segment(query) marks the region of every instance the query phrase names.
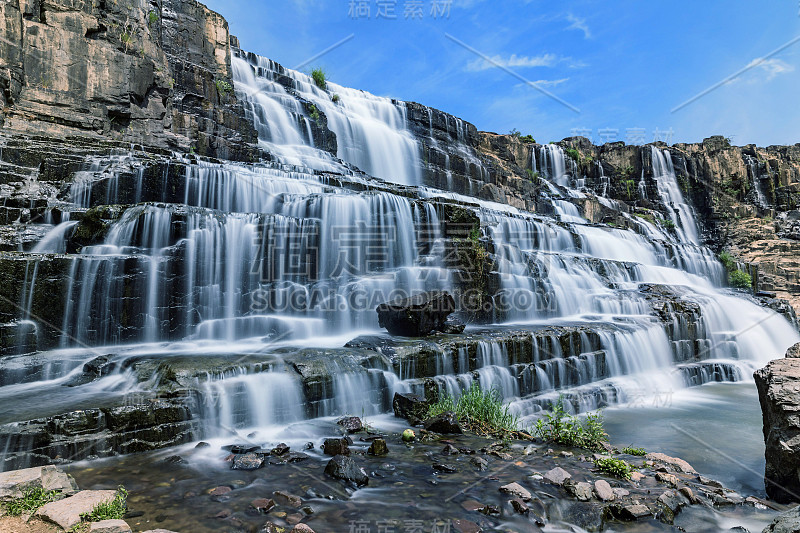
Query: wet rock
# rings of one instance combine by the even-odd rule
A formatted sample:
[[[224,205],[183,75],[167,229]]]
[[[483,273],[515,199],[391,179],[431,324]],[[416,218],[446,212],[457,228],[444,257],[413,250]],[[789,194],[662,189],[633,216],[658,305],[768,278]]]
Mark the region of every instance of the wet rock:
[[[257,451],[261,447],[250,445],[231,445],[229,446],[224,446],[222,449],[226,450],[235,455],[242,455]]]
[[[467,520],[461,519],[454,519],[452,522],[454,530],[460,533],[479,533],[484,530],[477,524],[473,522]]]
[[[271,522],[266,522],[258,531],[258,533],[285,533],[286,528],[278,525]]]
[[[91,523],[88,529],[89,533],[132,533],[131,527],[123,520],[104,520],[97,522]]]
[[[68,498],[46,504],[37,511],[35,515],[45,520],[53,523],[66,530],[71,528],[81,522],[81,515],[92,511],[98,504],[111,501],[116,495],[116,491],[112,490],[101,490],[97,491],[82,491]]]
[[[72,477],[56,466],[49,465],[47,466],[30,468],[5,472],[0,472],[0,499],[11,498],[23,498],[23,491],[33,488],[42,488],[48,491],[55,490],[70,496],[78,492],[78,485]]]
[[[451,315],[448,317],[443,326],[439,331],[446,334],[460,334],[464,332],[466,325],[459,319]]]
[[[348,457],[341,455],[337,455],[330,460],[326,466],[325,473],[333,478],[348,481],[360,486],[364,486],[368,485],[369,479],[363,468],[357,466],[354,460]]]
[[[699,503],[698,499],[693,492],[691,488],[683,486],[678,490],[692,505]]]
[[[704,476],[700,475],[701,476],[697,476],[697,480],[703,485],[720,489],[724,487],[720,482]]]
[[[762,533],[795,533],[800,531],[800,506],[790,510],[779,515],[764,529]]]
[[[444,463],[434,463],[432,466],[435,471],[445,473],[454,473],[459,470],[453,465]]]
[[[652,514],[646,506],[639,504],[631,504],[627,505],[619,504],[612,504],[604,507],[604,513],[611,518],[624,521],[633,521],[644,518],[648,518],[652,516]]]
[[[226,495],[231,492],[232,492],[232,488],[228,486],[219,486],[209,491],[209,495],[213,497],[218,497]]]
[[[423,419],[427,418],[427,415],[430,404],[424,396],[420,395],[405,393],[395,393],[393,400],[393,410],[396,417],[403,418],[407,420],[414,425],[421,423]]]
[[[173,455],[164,459],[164,462],[168,464],[180,465],[181,464],[186,464],[187,462],[185,459],[178,455]]]
[[[443,449],[441,453],[444,455],[456,455],[460,454],[460,451],[456,447],[451,444],[447,444]]]
[[[563,521],[588,531],[600,531],[603,521],[602,507],[595,504],[582,502],[571,502],[562,511],[562,519]]]
[[[272,449],[270,453],[274,456],[282,456],[290,452],[290,447],[284,443],[279,443],[276,447]]]
[[[329,438],[324,441],[322,449],[324,454],[332,456],[343,455],[350,455],[350,451],[348,445],[348,441],[343,438]]]
[[[484,508],[486,504],[473,500],[467,500],[461,504],[462,508],[468,511],[478,511]]]
[[[356,417],[344,417],[337,420],[337,424],[341,426],[349,433],[355,433],[363,430],[364,428],[363,424],[360,418]]]
[[[488,465],[488,461],[485,459],[481,457],[472,457],[470,460],[471,464],[472,464],[477,467],[479,471],[484,471],[487,469]]]
[[[633,472],[632,471],[630,480],[634,482],[638,482],[640,481],[646,477],[645,475],[639,472]]]
[[[800,420],[797,415],[800,405],[800,358],[790,357],[770,362],[766,367],[756,371],[754,375],[762,409],[766,464],[765,470],[766,490],[769,497],[781,503],[797,501],[796,494],[800,494],[800,440]]]
[[[207,448],[211,446],[209,443],[202,441],[196,444],[195,448],[199,449],[202,448]]]
[[[570,474],[560,467],[557,467],[547,472],[547,473],[543,476],[545,480],[553,484],[558,485],[563,485],[565,481],[571,478],[571,474]]]
[[[391,335],[411,337],[423,337],[435,331],[443,331],[448,316],[455,311],[455,301],[449,293],[440,291],[434,291],[403,299],[399,299],[379,305],[377,309],[380,327],[387,329]]]
[[[246,453],[246,454],[234,456],[231,466],[231,470],[239,470],[248,471],[260,469],[264,466],[264,458],[262,455],[254,453]]]
[[[260,514],[266,514],[275,507],[276,503],[273,499],[261,498],[253,500],[250,504],[251,508]]]
[[[612,490],[614,494],[617,499],[621,499],[630,495],[630,493],[628,490],[621,488],[613,488]]]
[[[661,472],[657,472],[655,475],[656,481],[670,485],[674,487],[677,486],[678,479],[675,475]]]
[[[594,484],[594,491],[597,496],[601,501],[608,502],[612,501],[616,499],[616,495],[615,493],[607,481],[603,480],[597,480]]]
[[[303,519],[303,515],[299,513],[295,513],[287,515],[285,519],[289,525],[294,525],[299,524],[302,520]]]
[[[373,440],[368,450],[368,454],[375,456],[383,456],[388,454],[389,450],[386,441],[381,438]]]
[[[668,464],[673,466],[683,473],[693,474],[697,474],[693,467],[687,462],[681,459],[672,457],[662,453],[649,453],[644,457],[649,461],[658,462]]]
[[[666,522],[671,523],[673,522],[676,515],[687,505],[688,501],[679,493],[670,490],[663,493],[658,497],[658,502],[662,504],[663,508],[664,518]]]
[[[427,431],[443,434],[462,434],[463,431],[458,421],[458,416],[454,413],[449,411],[433,417],[429,418],[424,422],[424,426]]]
[[[310,456],[304,453],[300,452],[290,452],[282,457],[288,463],[296,463],[308,460]]]
[[[305,524],[300,523],[293,527],[295,528],[291,529],[292,533],[315,533],[313,529],[309,526]]]
[[[500,492],[511,495],[516,498],[520,499],[526,502],[531,500],[532,496],[530,492],[519,484],[515,482],[499,487]]]
[[[520,499],[512,499],[510,502],[514,511],[520,514],[526,515],[530,513],[530,508]]]
[[[302,498],[293,494],[282,491],[274,491],[273,496],[275,502],[282,506],[294,508],[299,508],[302,504]]]
[[[566,490],[569,493],[580,501],[588,501],[592,499],[592,486],[590,483],[584,482],[575,483],[568,479],[563,485]]]

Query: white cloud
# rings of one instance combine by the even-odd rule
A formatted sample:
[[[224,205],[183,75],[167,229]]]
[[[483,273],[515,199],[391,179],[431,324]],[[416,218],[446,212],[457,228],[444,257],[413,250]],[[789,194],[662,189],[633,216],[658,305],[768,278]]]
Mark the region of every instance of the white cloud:
[[[747,66],[761,69],[766,73],[766,77],[765,81],[770,81],[779,75],[791,72],[795,70],[795,67],[779,59],[773,59],[775,58],[763,60],[759,59],[754,60]]]
[[[467,71],[479,71],[486,70],[500,66],[509,68],[518,67],[522,68],[537,67],[547,67],[552,66],[559,60],[554,54],[546,54],[539,56],[518,56],[513,53],[510,57],[504,58],[499,55],[491,57],[491,61],[480,58],[470,62],[467,66]]]
[[[551,87],[559,85],[569,80],[569,78],[563,78],[556,80],[542,80],[532,81],[530,82],[540,87]]]
[[[568,29],[583,31],[585,39],[591,38],[591,32],[587,24],[585,19],[580,18],[570,13],[567,16],[567,20],[572,24],[566,28]]]

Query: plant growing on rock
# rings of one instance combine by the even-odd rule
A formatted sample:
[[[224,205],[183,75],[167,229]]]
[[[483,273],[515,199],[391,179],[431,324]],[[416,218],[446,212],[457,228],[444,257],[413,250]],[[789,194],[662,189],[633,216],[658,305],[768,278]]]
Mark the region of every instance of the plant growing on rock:
[[[22,498],[12,500],[4,502],[3,506],[6,513],[11,516],[18,516],[24,514],[32,514],[46,504],[60,499],[60,493],[56,491],[47,491],[40,487],[36,488],[31,488],[24,491]]]
[[[443,396],[439,401],[429,407],[428,416],[433,417],[449,411],[454,412],[464,426],[475,433],[489,435],[515,433],[518,429],[519,422],[518,418],[510,412],[509,405],[504,403],[500,393],[496,388],[484,392],[478,384],[473,384],[457,401],[450,395]]]
[[[316,86],[324,91],[327,88],[326,75],[323,69],[319,68],[314,68],[311,72],[311,76]]]
[[[215,83],[218,92],[221,97],[224,97],[230,94],[234,91],[232,84],[225,80],[221,79],[217,79]]]
[[[718,258],[725,268],[729,272],[737,268],[736,263],[732,256],[726,251],[722,251],[718,256]]]
[[[604,449],[604,444],[608,439],[602,423],[602,416],[600,412],[588,414],[584,421],[566,412],[564,408],[563,397],[559,397],[558,401],[553,406],[552,411],[536,422],[533,432],[534,436],[549,442],[597,451]]]
[[[623,460],[608,457],[610,458],[600,458],[595,461],[595,467],[602,473],[621,479],[630,479],[633,468],[631,465]]]
[[[337,94],[333,94],[331,98],[332,102],[335,103],[339,103],[340,99],[340,96]]]
[[[644,448],[640,448],[628,446],[622,449],[622,453],[624,454],[636,456],[645,456],[647,452]]]
[[[104,520],[122,519],[127,511],[127,499],[128,493],[126,489],[120,485],[115,496],[112,500],[98,504],[91,512],[81,515],[82,519],[87,522],[96,522]]]
[[[751,275],[746,272],[738,270],[735,270],[729,274],[729,282],[732,287],[740,289],[750,289],[752,286],[752,279]]]
[[[316,106],[312,104],[310,107],[310,118],[315,122],[320,120],[321,116]]]
[[[573,148],[567,148],[565,151],[566,155],[576,162],[580,162],[581,158],[580,152],[577,149]]]
[[[155,10],[151,10],[148,14],[148,26],[151,27],[159,21],[159,15]]]

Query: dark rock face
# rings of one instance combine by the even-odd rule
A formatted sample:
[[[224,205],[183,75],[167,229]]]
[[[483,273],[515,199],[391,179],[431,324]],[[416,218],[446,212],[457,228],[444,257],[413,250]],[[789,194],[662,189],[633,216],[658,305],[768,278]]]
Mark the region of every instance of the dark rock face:
[[[408,298],[382,304],[377,309],[380,327],[386,328],[392,335],[412,337],[420,337],[428,335],[435,331],[443,331],[448,317],[456,309],[453,297],[448,292],[433,291]]]
[[[358,467],[354,460],[345,456],[339,455],[332,458],[327,465],[325,469],[325,473],[333,478],[351,482],[359,486],[364,486],[368,485],[369,479],[363,468]]]
[[[349,433],[354,433],[364,430],[363,424],[360,418],[356,417],[345,417],[338,420],[337,424],[341,426]]]
[[[428,409],[430,404],[426,400],[424,396],[405,393],[395,393],[393,400],[393,408],[395,416],[400,418],[404,418],[414,425],[420,423],[427,415]]]
[[[784,513],[783,513],[774,519],[770,525],[764,529],[762,533],[794,533],[800,530],[800,507],[796,507]]]
[[[800,406],[800,359],[791,357],[774,361],[754,374],[762,410],[766,460],[765,475],[766,491],[770,498],[782,503],[800,501],[800,419],[796,416]],[[789,352],[794,354],[795,347]]]
[[[427,431],[444,434],[462,434],[463,431],[458,421],[458,418],[454,412],[447,412],[425,420],[424,425]]]
[[[323,446],[323,452],[327,455],[333,456],[342,455],[350,455],[350,451],[348,445],[348,441],[342,438],[338,438],[334,439],[333,438],[329,439],[325,439]]]

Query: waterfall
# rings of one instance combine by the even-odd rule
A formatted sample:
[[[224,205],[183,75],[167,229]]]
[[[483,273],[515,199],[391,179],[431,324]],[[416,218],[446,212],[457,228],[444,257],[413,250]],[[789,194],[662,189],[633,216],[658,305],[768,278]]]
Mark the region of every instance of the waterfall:
[[[674,225],[680,237],[681,242],[698,244],[698,230],[695,215],[692,208],[685,202],[678,183],[671,157],[668,151],[652,146],[652,164],[653,175],[656,182],[661,200],[666,208],[671,221]]]

